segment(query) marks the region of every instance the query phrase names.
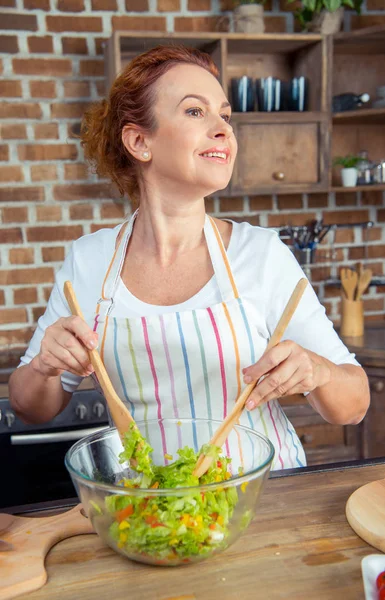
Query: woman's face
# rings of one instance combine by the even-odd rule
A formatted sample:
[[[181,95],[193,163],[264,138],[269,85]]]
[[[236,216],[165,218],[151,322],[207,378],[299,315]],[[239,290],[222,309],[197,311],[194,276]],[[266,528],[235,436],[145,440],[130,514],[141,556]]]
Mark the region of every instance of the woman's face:
[[[176,191],[186,189],[186,185],[197,194],[205,196],[226,187],[231,177],[237,150],[237,145],[231,125],[229,124],[231,112],[230,105],[219,82],[206,70],[198,66],[187,64],[181,64],[173,67],[159,79],[156,85],[156,101],[154,110],[157,126],[155,133],[148,138],[151,160],[149,165],[148,174],[152,181],[168,185],[170,190]]]

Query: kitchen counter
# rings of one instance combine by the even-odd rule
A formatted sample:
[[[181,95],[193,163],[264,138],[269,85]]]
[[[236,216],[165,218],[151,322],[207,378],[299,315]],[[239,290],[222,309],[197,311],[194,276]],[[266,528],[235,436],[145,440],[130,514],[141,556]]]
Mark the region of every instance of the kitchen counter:
[[[351,352],[354,352],[358,361],[366,367],[385,367],[385,321],[371,322],[365,323],[365,329],[363,337],[346,337],[340,336]]]
[[[199,564],[176,568],[152,567],[132,562],[116,554],[102,543],[96,535],[82,535],[62,541],[53,548],[47,557],[48,583],[38,591],[20,596],[20,600],[96,600],[118,600],[127,597],[133,600],[211,600],[218,597],[222,600],[271,600],[288,598],[298,600],[332,600],[343,598],[363,600],[363,588],[360,562],[365,555],[378,552],[358,537],[349,526],[345,517],[345,504],[352,492],[366,483],[385,477],[385,458],[356,464],[335,466],[321,470],[317,468],[298,469],[276,473],[267,482],[256,517],[242,537],[224,553]]]

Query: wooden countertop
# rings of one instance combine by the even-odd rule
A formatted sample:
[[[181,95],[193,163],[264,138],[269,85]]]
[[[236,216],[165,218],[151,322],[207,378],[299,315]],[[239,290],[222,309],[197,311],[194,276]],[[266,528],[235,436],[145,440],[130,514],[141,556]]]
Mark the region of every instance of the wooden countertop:
[[[256,517],[249,528],[235,544],[222,554],[199,564],[174,568],[151,567],[127,560],[105,547],[96,535],[83,535],[62,541],[53,548],[47,558],[48,582],[41,590],[21,596],[19,600],[119,600],[126,597],[135,600],[211,600],[216,597],[225,600],[274,600],[278,599],[313,600],[332,600],[342,598],[362,600],[364,594],[360,562],[365,555],[378,552],[358,537],[349,526],[345,517],[345,504],[351,493],[363,484],[385,477],[385,458],[380,464],[356,467],[345,467],[272,478],[267,482]]]

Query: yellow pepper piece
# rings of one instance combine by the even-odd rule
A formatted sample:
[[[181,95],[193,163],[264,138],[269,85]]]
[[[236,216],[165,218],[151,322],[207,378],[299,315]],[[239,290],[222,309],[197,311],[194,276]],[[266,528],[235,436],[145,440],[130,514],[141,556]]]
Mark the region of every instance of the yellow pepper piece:
[[[127,541],[128,537],[127,533],[121,533],[119,537],[119,541],[124,544]]]
[[[164,454],[164,457],[168,460],[172,460],[173,458],[173,456],[169,454]]]
[[[246,490],[247,485],[248,487],[249,482],[245,482],[241,484],[241,490],[244,494]]]
[[[198,515],[196,516],[196,520],[198,523],[202,523],[203,518],[202,515]]]
[[[123,548],[124,546],[125,545],[121,542],[118,542],[117,545],[119,548]]]
[[[221,515],[219,515],[217,519],[217,523],[220,525],[223,525],[224,521],[223,516]]]
[[[119,530],[122,530],[120,531],[130,528],[130,524],[127,521],[123,520],[119,525]]]
[[[178,543],[178,539],[177,538],[173,538],[175,539],[170,540],[169,545],[174,545]]]

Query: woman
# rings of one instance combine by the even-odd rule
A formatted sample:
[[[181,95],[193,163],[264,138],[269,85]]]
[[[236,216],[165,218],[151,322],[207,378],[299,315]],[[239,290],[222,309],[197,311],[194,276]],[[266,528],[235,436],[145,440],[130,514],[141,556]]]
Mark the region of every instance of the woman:
[[[238,148],[230,122],[230,105],[217,79],[217,69],[208,55],[181,47],[158,47],[134,59],[115,81],[108,100],[92,107],[85,115],[81,134],[86,157],[96,164],[99,174],[110,177],[119,189],[138,201],[140,209],[123,225],[112,230],[104,229],[77,240],[58,275],[49,303],[20,366],[10,379],[11,404],[18,415],[27,422],[42,422],[53,418],[65,407],[82,378],[92,373],[87,350],[98,346],[118,395],[126,401],[136,421],[169,417],[207,417],[223,420],[244,385],[269,373],[250,396],[240,422],[268,435],[276,449],[274,469],[306,465],[305,455],[297,435],[276,399],[284,395],[306,392],[309,403],[330,423],[355,424],[362,420],[370,403],[366,374],[339,339],[309,284],[281,343],[262,356],[269,339],[302,272],[292,254],[273,231],[206,216],[204,198],[229,184]],[[71,279],[87,322],[71,316],[63,294],[63,282]],[[166,439],[161,440],[166,451]]]

